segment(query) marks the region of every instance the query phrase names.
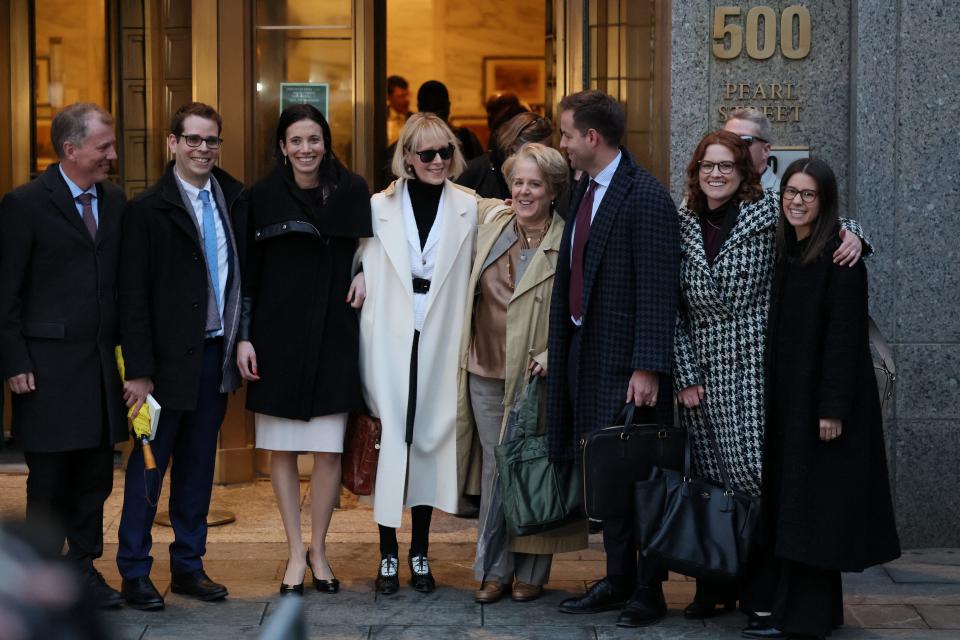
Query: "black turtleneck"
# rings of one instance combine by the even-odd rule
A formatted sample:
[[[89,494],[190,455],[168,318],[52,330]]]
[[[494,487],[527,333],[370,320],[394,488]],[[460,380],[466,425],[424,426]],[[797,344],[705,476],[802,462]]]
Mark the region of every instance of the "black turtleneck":
[[[417,226],[422,250],[425,245],[428,236],[437,216],[440,198],[444,187],[444,183],[437,185],[422,182],[416,178],[407,181],[408,189]]]
[[[703,235],[704,247],[708,264],[712,265],[720,248],[734,225],[739,211],[740,200],[735,196],[715,209],[704,207],[704,211],[700,215],[700,224]]]

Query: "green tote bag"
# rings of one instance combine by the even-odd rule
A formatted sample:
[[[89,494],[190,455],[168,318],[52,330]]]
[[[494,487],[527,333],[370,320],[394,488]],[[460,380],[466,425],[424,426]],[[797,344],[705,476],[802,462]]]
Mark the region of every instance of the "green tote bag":
[[[578,466],[571,462],[553,463],[548,460],[546,434],[538,434],[541,381],[535,376],[525,387],[511,410],[504,440],[495,450],[501,502],[508,531],[512,536],[525,536],[560,527],[583,516],[582,483]]]

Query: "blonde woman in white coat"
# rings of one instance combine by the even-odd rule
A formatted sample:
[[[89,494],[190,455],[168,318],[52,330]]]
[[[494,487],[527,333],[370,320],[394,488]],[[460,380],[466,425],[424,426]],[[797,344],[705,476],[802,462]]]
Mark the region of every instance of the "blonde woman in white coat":
[[[375,587],[382,594],[394,593],[399,587],[397,529],[400,525],[404,506],[412,507],[413,532],[408,561],[413,588],[426,593],[436,588],[427,557],[430,521],[433,507],[455,514],[462,484],[459,476],[456,432],[458,351],[477,225],[477,201],[473,193],[449,181],[465,167],[456,139],[444,121],[430,113],[417,113],[407,121],[398,141],[391,169],[400,178],[372,198],[373,237],[362,242],[359,252],[366,292],[360,323],[360,365],[365,397],[372,414],[380,418],[383,429],[374,494],[374,517],[380,528],[381,561]]]

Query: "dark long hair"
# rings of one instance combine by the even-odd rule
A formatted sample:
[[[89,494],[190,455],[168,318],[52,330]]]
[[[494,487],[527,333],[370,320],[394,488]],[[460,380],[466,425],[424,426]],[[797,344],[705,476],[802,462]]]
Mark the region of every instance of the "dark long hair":
[[[780,215],[777,228],[777,242],[779,255],[795,259],[802,265],[807,265],[817,260],[829,244],[836,241],[839,228],[838,197],[837,181],[834,172],[824,161],[813,158],[796,160],[787,167],[781,180]],[[817,185],[818,217],[814,220],[807,245],[798,255],[794,255],[797,242],[796,230],[786,219],[784,211],[782,194],[792,176],[800,172],[811,177]]]
[[[275,156],[279,165],[285,164],[285,158],[280,148],[280,142],[285,142],[287,129],[297,122],[304,120],[312,120],[321,127],[325,150],[324,155],[318,168],[320,182],[328,182],[334,179],[337,173],[337,160],[332,147],[332,139],[330,126],[321,112],[311,104],[297,104],[287,107],[281,114],[277,126],[276,135]]]
[[[745,202],[754,202],[763,198],[763,190],[747,144],[738,136],[722,129],[705,135],[695,149],[687,168],[687,208],[698,215],[706,210],[706,198],[699,185],[700,163],[710,145],[720,145],[730,149],[734,157],[735,168],[742,177],[741,184],[734,196]]]

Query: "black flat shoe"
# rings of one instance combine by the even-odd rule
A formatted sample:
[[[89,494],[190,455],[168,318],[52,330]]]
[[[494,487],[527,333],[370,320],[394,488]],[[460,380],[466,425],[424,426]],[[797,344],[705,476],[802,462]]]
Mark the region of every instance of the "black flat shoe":
[[[605,578],[594,583],[583,596],[568,598],[562,601],[558,607],[561,612],[573,614],[590,614],[619,609],[624,606],[628,598],[628,594],[616,588],[609,578]]]
[[[751,613],[748,620],[748,625],[742,630],[741,635],[746,638],[761,639],[772,639],[784,638],[785,634],[780,630],[774,627],[769,624],[770,616],[761,616]]]
[[[304,592],[304,582],[303,580],[298,584],[294,584],[292,585],[281,582],[279,593],[281,596],[296,595],[302,596]],[[306,555],[308,567],[309,565],[309,550]],[[306,569],[305,567],[304,573],[306,573]]]
[[[399,562],[397,556],[391,555],[382,556],[379,571],[375,581],[375,587],[377,592],[383,595],[390,595],[396,592],[399,588],[399,579],[398,572]]]
[[[735,610],[736,606],[736,600],[724,602],[716,602],[696,599],[684,608],[684,617],[688,619],[704,619],[711,618],[718,615]]]
[[[408,563],[411,573],[411,578],[410,585],[417,591],[423,593],[429,593],[435,590],[436,586],[435,580],[431,572],[428,557],[424,554],[416,554],[408,557]]]
[[[314,587],[318,592],[332,594],[338,593],[340,585],[339,581],[335,576],[328,580],[322,579],[318,579],[313,571],[309,550],[307,552],[307,563],[313,574],[313,583]]]
[[[140,610],[160,610],[164,608],[164,600],[147,575],[132,579],[125,579],[122,581],[121,594],[128,607]]]

